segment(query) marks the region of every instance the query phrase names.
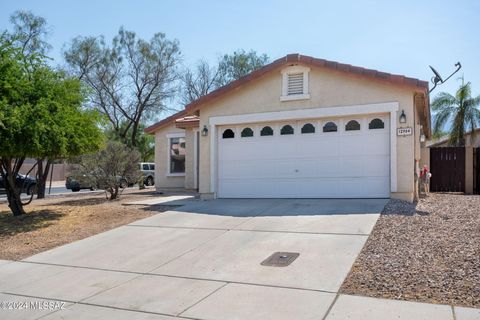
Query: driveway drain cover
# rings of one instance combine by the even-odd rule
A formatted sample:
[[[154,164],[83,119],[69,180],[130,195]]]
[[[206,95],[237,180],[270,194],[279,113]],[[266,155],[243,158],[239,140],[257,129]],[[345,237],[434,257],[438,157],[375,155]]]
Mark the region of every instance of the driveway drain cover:
[[[300,255],[299,253],[289,252],[275,252],[260,264],[264,266],[284,267],[289,265]]]

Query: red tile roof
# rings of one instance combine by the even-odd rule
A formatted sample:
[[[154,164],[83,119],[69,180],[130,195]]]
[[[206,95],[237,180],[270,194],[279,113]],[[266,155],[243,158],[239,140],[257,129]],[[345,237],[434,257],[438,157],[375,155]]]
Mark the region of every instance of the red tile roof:
[[[197,127],[199,126],[199,117],[195,115],[190,115],[192,116],[188,116],[176,119],[175,122],[177,128]]]
[[[215,90],[208,94],[196,100],[185,106],[185,109],[150,126],[145,129],[145,133],[153,133],[160,128],[174,120],[194,113],[207,103],[245,84],[266,74],[275,69],[295,63],[299,63],[307,65],[339,71],[381,81],[385,81],[397,85],[408,86],[424,92],[428,92],[428,82],[414,78],[408,77],[402,75],[392,74],[350,65],[328,60],[315,58],[298,54],[290,54],[268,64],[261,68],[243,77]]]

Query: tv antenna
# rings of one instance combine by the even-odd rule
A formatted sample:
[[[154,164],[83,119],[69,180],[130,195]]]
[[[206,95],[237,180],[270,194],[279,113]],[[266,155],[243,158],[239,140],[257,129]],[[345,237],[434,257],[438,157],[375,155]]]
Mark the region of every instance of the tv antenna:
[[[454,74],[458,72],[461,68],[462,67],[460,62],[455,63],[455,67],[457,67],[457,69],[445,79],[443,79],[437,70],[431,66],[429,66],[433,73],[434,73],[434,77],[432,77],[431,82],[433,83],[433,87],[429,90],[429,93],[433,91],[436,87],[437,85],[442,84],[452,77]]]

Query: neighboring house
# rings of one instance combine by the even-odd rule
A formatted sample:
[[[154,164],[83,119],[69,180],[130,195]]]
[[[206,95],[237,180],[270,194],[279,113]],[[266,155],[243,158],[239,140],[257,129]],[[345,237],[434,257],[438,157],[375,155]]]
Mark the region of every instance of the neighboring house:
[[[478,129],[475,129],[475,134],[472,142],[472,132],[470,131],[465,133],[464,138],[465,136],[465,146],[468,147],[472,147],[476,148],[480,147],[480,128],[476,128]],[[450,146],[448,142],[449,138],[448,134],[438,139],[432,140],[426,143],[426,147],[446,147]]]
[[[417,187],[415,177],[420,159],[420,135],[430,137],[430,112],[428,100],[428,83],[420,80],[296,54],[290,54],[187,105],[185,109],[149,127],[144,131],[155,135],[156,188],[160,189],[171,188],[198,189],[203,198],[397,198],[412,201],[416,196]],[[397,128],[407,128],[407,135],[397,136]]]

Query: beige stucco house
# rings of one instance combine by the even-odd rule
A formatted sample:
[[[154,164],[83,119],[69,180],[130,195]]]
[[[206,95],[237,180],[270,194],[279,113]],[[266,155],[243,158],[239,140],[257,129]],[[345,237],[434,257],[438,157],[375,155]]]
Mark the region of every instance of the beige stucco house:
[[[177,188],[198,189],[203,199],[223,198],[397,198],[412,201],[417,195],[416,175],[421,158],[420,140],[430,136],[430,112],[428,100],[428,83],[420,80],[296,54],[290,54],[187,105],[185,109],[149,127],[144,131],[155,135],[156,189]]]

